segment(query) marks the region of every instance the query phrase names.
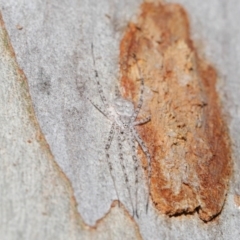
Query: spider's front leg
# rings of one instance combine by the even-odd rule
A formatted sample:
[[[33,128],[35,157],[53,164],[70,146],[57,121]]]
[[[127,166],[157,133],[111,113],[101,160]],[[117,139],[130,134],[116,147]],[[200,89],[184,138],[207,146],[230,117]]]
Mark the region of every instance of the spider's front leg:
[[[103,93],[102,87],[99,80],[99,76],[96,66],[95,60],[93,47],[94,47],[92,42],[91,47],[91,52],[93,60],[94,69],[95,73],[95,77],[97,80],[98,91],[101,99],[104,105],[105,109],[108,109],[109,107],[109,105]]]
[[[87,97],[87,98],[93,106],[107,118],[110,119],[109,114],[106,110],[102,108],[97,104],[92,101],[92,100]]]

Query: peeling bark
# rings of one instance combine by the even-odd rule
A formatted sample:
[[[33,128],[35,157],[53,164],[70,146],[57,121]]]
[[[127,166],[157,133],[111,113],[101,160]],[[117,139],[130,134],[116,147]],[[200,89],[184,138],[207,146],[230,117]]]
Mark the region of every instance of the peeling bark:
[[[136,101],[139,75],[136,69],[136,64],[133,56],[137,57],[147,87],[152,93],[152,97],[147,99],[147,104],[152,117],[151,122],[140,129],[142,137],[148,144],[152,155],[152,184],[151,195],[156,208],[169,215],[175,215],[191,213],[197,210],[202,220],[208,221],[220,213],[224,203],[231,174],[231,163],[228,133],[223,119],[217,94],[215,88],[217,77],[216,70],[204,60],[199,58],[196,50],[190,38],[189,29],[189,23],[184,9],[178,5],[170,4],[164,5],[160,4],[146,3],[141,6],[142,12],[136,23],[130,24],[121,42],[121,47],[120,59],[122,76],[121,83],[124,88],[126,97]],[[146,160],[142,164],[146,166]]]

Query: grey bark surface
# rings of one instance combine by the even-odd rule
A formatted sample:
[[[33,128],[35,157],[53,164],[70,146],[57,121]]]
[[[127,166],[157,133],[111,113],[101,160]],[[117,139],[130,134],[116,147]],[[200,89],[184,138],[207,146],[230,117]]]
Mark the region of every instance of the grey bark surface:
[[[151,203],[147,215],[144,208],[146,184],[142,176],[139,200],[140,218],[131,218],[131,206],[117,155],[116,142],[111,148],[110,156],[114,164],[114,172],[122,206],[110,206],[117,197],[105,158],[104,148],[110,127],[110,122],[87,101],[87,97],[98,103],[100,99],[94,75],[93,60],[91,54],[91,42],[94,46],[96,64],[104,92],[109,102],[113,97],[114,87],[118,79],[118,61],[120,40],[129,21],[133,21],[138,13],[141,2],[137,0],[121,1],[106,0],[96,1],[75,0],[61,1],[0,0],[1,13],[16,56],[11,55],[11,48],[6,47],[6,33],[0,29],[0,50],[1,54],[0,65],[0,122],[1,126],[0,167],[0,239],[141,239],[193,239],[237,239],[240,235],[240,210],[234,201],[234,195],[240,195],[240,139],[239,88],[240,70],[238,66],[240,61],[240,49],[238,45],[240,38],[239,24],[240,20],[240,2],[236,0],[222,1],[180,0],[168,1],[182,4],[189,14],[193,40],[203,56],[216,66],[219,74],[218,89],[227,119],[233,148],[234,174],[224,208],[218,220],[207,224],[198,219],[197,215],[171,218],[157,213]],[[127,157],[129,149],[126,145],[124,151]],[[133,181],[134,175],[129,171],[130,180]],[[130,159],[128,170],[133,166]],[[32,111],[31,99],[34,107]],[[30,98],[27,83],[29,86]]]

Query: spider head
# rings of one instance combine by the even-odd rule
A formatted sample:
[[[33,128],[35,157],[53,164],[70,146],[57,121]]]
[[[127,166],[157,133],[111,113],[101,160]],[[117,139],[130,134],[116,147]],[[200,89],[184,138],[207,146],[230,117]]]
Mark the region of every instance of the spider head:
[[[128,118],[132,116],[134,112],[134,107],[133,103],[125,99],[121,98],[116,98],[114,101],[114,108],[117,114],[123,117],[127,117]]]

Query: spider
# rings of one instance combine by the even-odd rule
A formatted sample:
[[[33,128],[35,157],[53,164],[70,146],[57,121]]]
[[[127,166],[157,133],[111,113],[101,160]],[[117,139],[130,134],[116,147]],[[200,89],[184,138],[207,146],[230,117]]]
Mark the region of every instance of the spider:
[[[106,158],[110,173],[118,199],[119,201],[119,196],[116,185],[115,180],[113,173],[112,163],[110,162],[110,158],[109,151],[114,135],[118,136],[117,137],[117,141],[119,153],[118,155],[119,157],[120,163],[124,176],[125,182],[130,199],[133,212],[133,218],[135,214],[138,218],[139,217],[137,209],[137,195],[139,179],[138,178],[139,160],[137,156],[136,149],[136,140],[139,145],[143,151],[146,156],[148,164],[147,171],[148,169],[148,194],[146,206],[146,211],[147,213],[149,202],[150,188],[151,166],[151,156],[148,149],[136,130],[135,126],[144,124],[150,121],[151,117],[149,116],[146,118],[140,120],[136,120],[137,117],[141,109],[143,103],[144,81],[143,77],[140,78],[141,83],[139,100],[136,109],[134,108],[134,104],[130,101],[122,97],[117,86],[115,89],[115,98],[111,106],[107,101],[103,93],[102,87],[99,81],[99,76],[96,67],[93,49],[93,43],[91,46],[91,50],[95,72],[95,77],[97,80],[98,91],[102,102],[104,106],[104,108],[101,107],[89,99],[88,99],[96,109],[102,113],[105,117],[111,121],[111,127],[105,147]],[[134,163],[135,177],[135,208],[134,206],[130,189],[129,184],[129,180],[123,160],[124,160],[122,145],[123,139],[126,139],[131,147],[132,153],[132,158]],[[137,63],[139,73],[141,72]]]

